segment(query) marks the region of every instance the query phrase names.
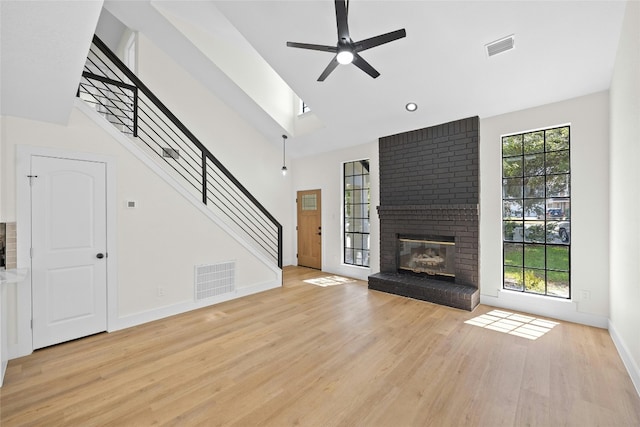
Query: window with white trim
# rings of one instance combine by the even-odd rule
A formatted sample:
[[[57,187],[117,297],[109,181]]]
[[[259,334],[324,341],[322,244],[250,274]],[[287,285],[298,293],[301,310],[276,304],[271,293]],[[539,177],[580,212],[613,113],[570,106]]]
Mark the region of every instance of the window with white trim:
[[[571,208],[570,187],[570,126],[559,127],[516,134],[502,137],[503,270],[503,288],[528,293],[564,298],[571,298],[570,273]]]

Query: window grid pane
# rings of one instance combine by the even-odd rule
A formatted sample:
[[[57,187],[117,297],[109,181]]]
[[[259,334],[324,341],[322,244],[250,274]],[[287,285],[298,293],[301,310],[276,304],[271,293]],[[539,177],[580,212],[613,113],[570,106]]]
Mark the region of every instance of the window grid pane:
[[[316,196],[315,194],[311,194],[309,195],[303,195],[302,198],[302,202],[301,204],[302,210],[306,211],[310,210],[314,211],[317,210],[317,203]]]
[[[555,128],[502,137],[503,235],[503,289],[561,298],[570,298],[570,205],[570,126]]]
[[[346,162],[343,166],[343,205],[344,209],[343,228],[344,255],[343,262],[346,264],[369,267],[369,252],[370,246],[369,235],[370,227],[369,223],[370,199],[369,160],[361,160],[352,162]]]

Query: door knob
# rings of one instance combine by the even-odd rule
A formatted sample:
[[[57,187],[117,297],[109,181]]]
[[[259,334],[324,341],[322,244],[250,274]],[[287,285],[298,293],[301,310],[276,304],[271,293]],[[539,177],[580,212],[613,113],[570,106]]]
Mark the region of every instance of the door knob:
[[[99,253],[95,256],[99,259],[100,259],[104,258],[104,254],[103,253]]]

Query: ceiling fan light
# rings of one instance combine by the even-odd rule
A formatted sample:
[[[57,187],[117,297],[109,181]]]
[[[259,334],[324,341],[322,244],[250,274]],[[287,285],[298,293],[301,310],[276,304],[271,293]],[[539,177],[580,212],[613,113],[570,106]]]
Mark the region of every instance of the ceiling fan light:
[[[338,63],[345,65],[350,63],[353,61],[354,57],[353,53],[349,50],[343,50],[339,52],[338,53],[336,57]]]

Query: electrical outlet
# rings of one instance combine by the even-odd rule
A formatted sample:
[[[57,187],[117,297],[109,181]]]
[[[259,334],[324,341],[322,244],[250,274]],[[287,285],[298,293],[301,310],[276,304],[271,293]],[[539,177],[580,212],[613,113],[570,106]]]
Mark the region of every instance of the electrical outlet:
[[[157,290],[157,295],[158,297],[162,297],[165,296],[165,289],[162,287],[158,287]]]
[[[586,301],[590,300],[590,291],[586,290],[582,290],[581,293],[581,300]]]

